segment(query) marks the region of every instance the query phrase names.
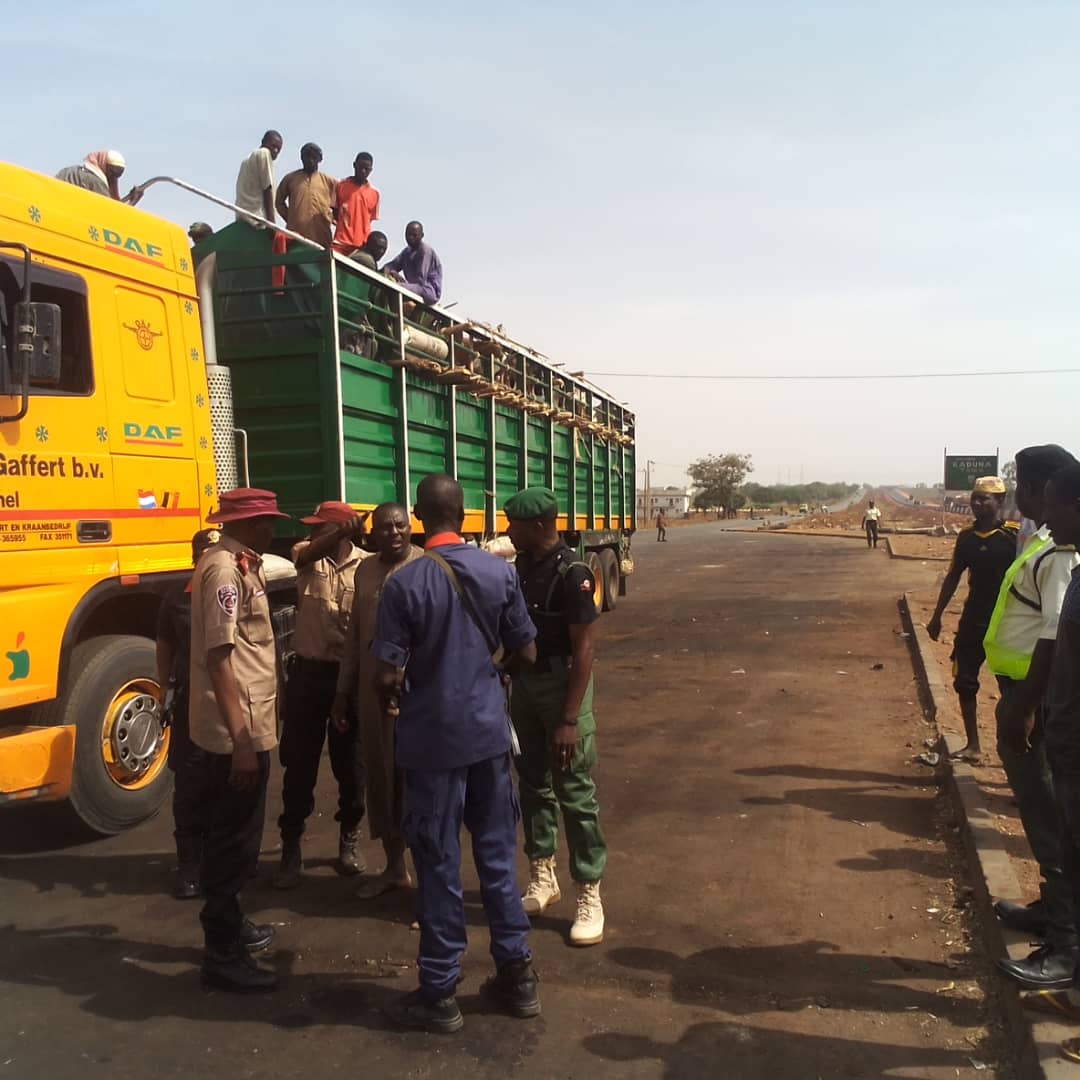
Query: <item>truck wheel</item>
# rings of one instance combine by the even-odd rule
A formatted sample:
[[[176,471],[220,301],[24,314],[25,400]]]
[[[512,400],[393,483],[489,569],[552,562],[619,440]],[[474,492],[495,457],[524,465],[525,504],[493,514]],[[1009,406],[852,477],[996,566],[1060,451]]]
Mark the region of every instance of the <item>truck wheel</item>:
[[[599,554],[600,565],[604,583],[603,611],[612,611],[616,609],[619,590],[619,569],[618,562],[615,552],[609,548],[605,548]]]
[[[591,571],[593,579],[593,600],[596,612],[600,613],[606,609],[606,584],[602,564],[596,552],[591,551],[586,553],[584,561]]]
[[[107,835],[121,832],[155,813],[170,792],[171,778],[166,766],[170,731],[162,725],[161,710],[156,697],[157,686],[154,642],[142,636],[106,635],[83,641],[73,651],[70,664],[71,680],[61,712],[61,722],[77,727],[71,805],[78,818],[95,832]]]

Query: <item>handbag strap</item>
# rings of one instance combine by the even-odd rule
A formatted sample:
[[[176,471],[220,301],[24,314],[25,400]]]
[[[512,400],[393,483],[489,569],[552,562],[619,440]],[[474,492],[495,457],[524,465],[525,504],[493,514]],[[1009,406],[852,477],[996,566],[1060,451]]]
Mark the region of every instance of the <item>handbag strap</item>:
[[[483,623],[468,591],[464,586],[455,570],[446,559],[434,550],[426,550],[423,556],[433,560],[442,568],[459,598],[466,612],[475,624],[490,652],[492,661],[498,669],[504,656],[504,650],[501,644],[497,644],[493,647],[487,630]]]

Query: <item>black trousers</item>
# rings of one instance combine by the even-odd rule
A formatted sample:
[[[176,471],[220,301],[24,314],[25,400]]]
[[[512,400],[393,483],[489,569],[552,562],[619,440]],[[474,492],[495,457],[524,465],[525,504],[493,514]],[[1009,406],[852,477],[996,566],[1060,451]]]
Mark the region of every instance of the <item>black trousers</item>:
[[[314,794],[324,743],[328,741],[331,768],[338,785],[338,810],[335,817],[344,832],[356,828],[364,816],[364,775],[362,749],[356,717],[351,715],[349,729],[341,734],[328,719],[336,691],[338,668],[336,663],[310,660],[297,656],[291,666],[285,694],[286,705],[279,760],[284,768],[283,807],[278,823],[283,841],[298,840],[304,831],[306,820],[314,808]]]
[[[200,916],[207,949],[225,953],[236,947],[243,923],[239,900],[240,891],[256,873],[264,823],[266,795],[270,766],[269,751],[258,752],[259,774],[254,790],[241,791],[229,785],[232,756],[199,751],[204,780],[205,822],[201,875],[204,903]]]
[[[168,765],[174,774],[174,789],[172,806],[174,821],[174,833],[179,863],[184,864],[196,863],[200,860],[205,828],[205,770],[203,766],[203,752],[191,742],[189,734],[187,694],[178,695],[174,703],[171,717]]]
[[[868,520],[866,523],[866,532],[868,547],[876,547],[878,540],[878,522],[874,520]]]

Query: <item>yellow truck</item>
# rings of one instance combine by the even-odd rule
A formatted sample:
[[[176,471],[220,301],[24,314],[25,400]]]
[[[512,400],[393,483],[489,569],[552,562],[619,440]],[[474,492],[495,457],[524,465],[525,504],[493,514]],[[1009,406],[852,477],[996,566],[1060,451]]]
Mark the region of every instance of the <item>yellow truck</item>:
[[[117,832],[153,812],[168,792],[167,733],[158,704],[153,640],[159,600],[190,573],[190,538],[203,522],[216,493],[210,399],[190,246],[181,228],[99,195],[8,165],[0,164],[0,802],[67,799],[83,822],[99,832]]]
[[[191,539],[222,490],[248,481],[275,490],[293,521],[280,527],[276,549],[286,553],[303,528],[296,520],[322,499],[341,499],[360,509],[411,498],[419,475],[443,471],[459,477],[466,496],[465,530],[478,542],[493,541],[507,526],[499,507],[509,494],[530,483],[552,487],[561,503],[563,537],[594,570],[596,608],[613,609],[633,570],[635,418],[622,402],[488,325],[428,304],[366,267],[285,231],[292,243],[281,253],[271,231],[235,221],[192,250],[181,228],[113,200],[10,165],[0,164],[0,803],[66,799],[85,824],[102,833],[118,832],[154,812],[169,792],[168,729],[158,703],[153,637],[161,598],[189,580]],[[279,576],[268,574],[280,639],[285,647],[294,567],[280,558]],[[170,183],[222,203],[179,179]]]

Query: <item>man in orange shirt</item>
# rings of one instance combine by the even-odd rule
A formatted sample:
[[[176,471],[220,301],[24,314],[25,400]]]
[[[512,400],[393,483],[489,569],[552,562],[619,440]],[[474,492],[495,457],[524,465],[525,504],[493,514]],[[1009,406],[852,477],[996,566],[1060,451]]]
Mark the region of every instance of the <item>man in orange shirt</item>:
[[[378,219],[380,196],[378,189],[371,185],[368,178],[373,170],[373,156],[367,152],[359,152],[354,161],[354,175],[338,183],[337,192],[336,228],[333,248],[344,255],[364,246],[372,229],[372,223]]]

